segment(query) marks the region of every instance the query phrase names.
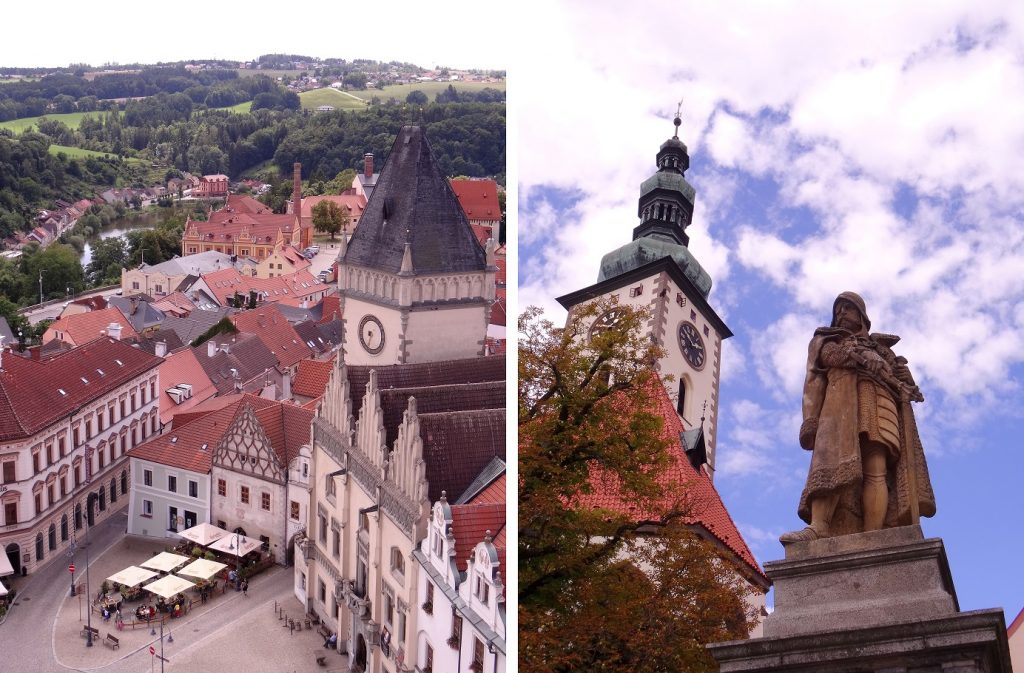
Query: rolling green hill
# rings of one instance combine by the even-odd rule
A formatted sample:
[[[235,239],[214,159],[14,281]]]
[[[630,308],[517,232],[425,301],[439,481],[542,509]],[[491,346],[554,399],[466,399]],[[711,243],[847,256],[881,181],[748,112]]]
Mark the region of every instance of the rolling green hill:
[[[74,112],[76,113],[50,114],[37,117],[30,117],[0,122],[0,128],[4,128],[12,130],[16,134],[21,133],[36,125],[37,122],[44,117],[50,119],[61,122],[72,129],[77,129],[85,116],[96,116],[107,114],[106,112]]]
[[[315,109],[322,105],[330,105],[339,110],[363,109],[368,105],[365,100],[356,95],[336,90],[328,87],[303,92],[299,94],[303,109]]]

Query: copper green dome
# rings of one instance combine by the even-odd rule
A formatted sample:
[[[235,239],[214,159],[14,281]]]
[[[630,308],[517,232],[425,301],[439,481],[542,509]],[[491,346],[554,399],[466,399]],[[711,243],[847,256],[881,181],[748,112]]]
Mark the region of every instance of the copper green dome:
[[[665,257],[671,257],[704,298],[708,298],[712,285],[712,280],[709,274],[705,271],[686,247],[672,241],[646,236],[635,240],[607,254],[602,258],[598,282],[618,276]]]
[[[658,171],[643,182],[640,188],[640,197],[642,201],[645,196],[657,189],[662,189],[674,192],[681,193],[686,200],[692,204],[695,200],[695,188],[686,181],[682,174],[678,172]]]

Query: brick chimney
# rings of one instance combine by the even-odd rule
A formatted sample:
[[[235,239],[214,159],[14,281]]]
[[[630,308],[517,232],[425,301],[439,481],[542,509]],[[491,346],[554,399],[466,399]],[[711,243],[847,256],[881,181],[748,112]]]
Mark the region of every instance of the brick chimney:
[[[293,211],[295,215],[296,223],[300,223],[301,213],[301,195],[302,191],[301,168],[301,164],[297,162],[293,164]]]
[[[364,153],[364,176],[368,179],[372,177],[374,171],[373,160],[373,153]]]
[[[111,322],[107,328],[107,332],[109,336],[115,340],[119,341],[121,337],[122,326],[116,322]]]

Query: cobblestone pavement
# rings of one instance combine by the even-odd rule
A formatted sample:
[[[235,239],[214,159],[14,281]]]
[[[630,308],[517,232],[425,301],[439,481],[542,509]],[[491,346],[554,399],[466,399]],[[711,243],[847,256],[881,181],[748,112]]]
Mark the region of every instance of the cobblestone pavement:
[[[234,672],[300,673],[348,671],[346,656],[322,648],[323,638],[315,631],[291,632],[279,618],[274,606],[281,605],[289,616],[303,613],[302,604],[293,596],[291,568],[276,567],[251,579],[248,597],[230,590],[196,606],[188,615],[165,624],[163,651],[165,673]],[[90,649],[80,632],[85,620],[85,597],[70,597],[66,558],[55,561],[29,578],[20,578],[18,603],[0,626],[0,653],[3,670],[21,673],[49,673],[53,671],[95,671],[101,673],[141,673],[161,670],[160,660],[150,656],[149,646],[161,653],[159,626],[155,635],[146,627],[116,631],[113,621],[105,622],[93,613],[92,626],[100,630],[100,637]],[[90,531],[90,586],[94,595],[103,579],[128,565],[137,564],[169,546],[173,542],[124,535],[126,515],[120,512]],[[121,641],[117,651],[102,643],[108,632]],[[327,655],[327,667],[318,666],[312,653]],[[75,561],[80,571],[85,569],[84,555],[79,551]],[[126,615],[138,604],[128,603]]]

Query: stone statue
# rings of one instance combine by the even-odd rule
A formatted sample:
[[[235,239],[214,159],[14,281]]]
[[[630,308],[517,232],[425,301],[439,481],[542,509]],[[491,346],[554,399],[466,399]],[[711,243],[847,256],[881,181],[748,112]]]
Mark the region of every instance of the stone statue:
[[[835,299],[831,326],[816,329],[809,346],[803,401],[803,420],[799,438],[802,448],[813,451],[809,474],[799,502],[798,515],[809,524],[805,529],[783,535],[779,540],[784,544],[919,523],[919,516],[934,516],[935,501],[911,403],[924,401],[902,356],[896,356],[890,348],[899,341],[899,336],[869,332],[870,324],[863,299],[853,292],[843,292]]]

